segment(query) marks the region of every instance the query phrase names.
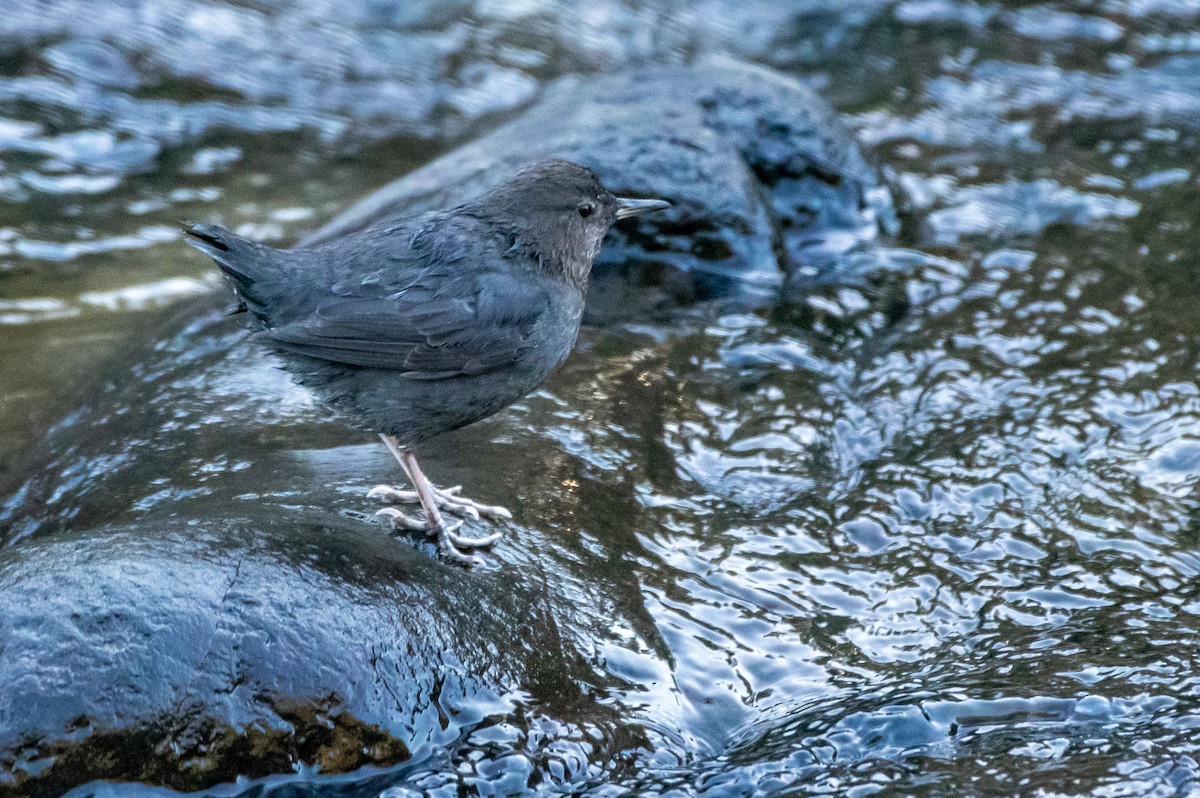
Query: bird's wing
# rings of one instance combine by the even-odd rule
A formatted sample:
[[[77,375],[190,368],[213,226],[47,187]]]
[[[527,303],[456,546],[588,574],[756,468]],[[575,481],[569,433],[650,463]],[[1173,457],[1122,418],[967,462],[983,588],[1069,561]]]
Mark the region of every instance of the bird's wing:
[[[278,347],[297,354],[355,366],[397,370],[414,379],[438,379],[479,374],[504,367],[516,361],[527,347],[538,322],[550,308],[549,294],[542,287],[501,271],[474,272],[461,268],[452,274],[426,272],[411,283],[393,291],[378,284],[361,284],[322,301],[310,313],[264,332]]]

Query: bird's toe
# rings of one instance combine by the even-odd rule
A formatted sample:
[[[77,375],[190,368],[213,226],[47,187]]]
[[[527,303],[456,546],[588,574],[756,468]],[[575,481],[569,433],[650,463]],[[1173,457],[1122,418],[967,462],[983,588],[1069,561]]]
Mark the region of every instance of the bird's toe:
[[[483,561],[478,557],[474,555],[466,553],[456,547],[449,536],[440,536],[438,542],[438,550],[442,558],[449,562],[466,567],[470,567],[482,565]]]
[[[377,511],[374,515],[387,519],[394,530],[427,530],[427,525],[423,519],[419,519],[408,515],[393,507],[386,507]]]
[[[478,538],[462,536],[451,531],[447,533],[454,546],[461,549],[481,548],[493,546],[501,537],[501,533],[497,532],[484,536]]]
[[[475,520],[485,517],[493,519],[512,519],[512,513],[504,507],[484,504],[465,497],[461,495],[461,486],[457,486],[447,489],[435,489],[435,493],[439,507],[454,514],[467,516]]]
[[[419,502],[419,497],[416,490],[404,490],[385,484],[374,486],[367,494],[367,499],[381,499],[386,502],[394,504]]]

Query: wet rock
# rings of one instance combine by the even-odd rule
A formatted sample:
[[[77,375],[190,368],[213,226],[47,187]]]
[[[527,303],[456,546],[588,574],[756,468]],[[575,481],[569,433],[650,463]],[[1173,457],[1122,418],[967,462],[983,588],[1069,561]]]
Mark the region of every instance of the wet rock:
[[[683,319],[647,330],[585,330],[580,349],[547,388],[504,414],[439,441],[421,454],[432,478],[515,510],[489,572],[466,574],[422,558],[420,536],[394,538],[370,521],[366,489],[399,476],[381,445],[330,420],[230,321],[209,309],[181,330],[148,333],[159,344],[109,372],[111,384],[41,439],[0,519],[6,537],[0,594],[31,634],[60,635],[17,650],[5,628],[0,674],[19,683],[77,646],[97,652],[94,660],[64,659],[55,695],[130,710],[102,748],[88,749],[73,715],[48,701],[44,717],[72,720],[42,734],[27,703],[4,738],[21,741],[29,729],[58,754],[39,777],[59,786],[90,776],[67,766],[93,753],[125,753],[104,775],[179,784],[177,754],[147,744],[144,703],[132,689],[152,655],[122,660],[117,643],[143,636],[147,616],[190,635],[193,604],[246,634],[245,664],[228,665],[192,691],[219,718],[260,718],[204,750],[268,751],[249,766],[231,752],[202,777],[209,783],[278,768],[282,749],[329,772],[354,765],[341,738],[375,748],[390,734],[413,754],[391,768],[335,777],[299,770],[217,793],[447,796],[540,794],[682,794],[844,793],[846,781],[869,790],[883,767],[907,784],[935,777],[934,794],[959,795],[964,770],[1000,795],[1016,793],[1031,771],[1050,784],[1069,774],[1079,795],[1136,779],[1193,781],[1196,701],[1171,688],[1192,677],[1191,659],[1161,654],[1193,645],[1196,577],[1195,474],[1186,446],[1200,412],[1188,326],[1198,295],[1179,268],[1164,269],[1159,296],[1134,306],[1126,289],[1061,270],[1080,240],[1071,236],[1045,258],[1023,250],[995,251],[976,265],[899,251],[888,294],[830,285],[799,308]],[[427,676],[391,704],[366,687],[333,704],[314,700],[369,672],[360,637],[374,636],[390,662]],[[150,575],[146,602],[76,641],[72,612],[92,617],[96,584],[119,598]],[[447,715],[450,744],[423,746],[437,683],[445,672],[464,680]],[[305,635],[304,656],[338,670],[276,665],[254,632]],[[305,748],[283,722],[313,738],[287,697],[296,696],[333,730]],[[264,707],[236,680],[239,672],[278,687]],[[1079,741],[1083,752],[1035,760],[1007,752],[1054,753],[1057,739]],[[1081,301],[1046,303],[1047,285],[1074,285]],[[1046,324],[1070,341],[1067,351],[1042,344]],[[27,556],[49,577],[41,583],[22,569]],[[908,297],[908,313],[888,313],[894,295]],[[1079,486],[1098,495],[1080,514]],[[1166,383],[1152,391],[1131,367]],[[1072,354],[1092,345],[1089,370]],[[108,703],[86,699],[111,683]],[[170,653],[186,644],[157,636]],[[236,561],[250,580],[236,588]]]
[[[569,760],[590,767],[592,739],[610,739],[614,712],[583,697],[580,684],[604,684],[593,649],[622,615],[605,594],[610,579],[546,581],[546,568],[564,574],[562,561],[578,554],[557,550],[551,530],[509,529],[523,543],[502,558],[505,567],[468,572],[441,564],[417,535],[394,537],[369,516],[368,486],[400,477],[383,447],[333,421],[230,321],[210,310],[113,372],[112,383],[40,441],[38,462],[0,514],[0,626],[0,794],[51,796],[98,778],[195,790],[244,776],[288,773],[304,765],[324,774],[428,760],[430,753],[500,719],[539,726],[539,746],[558,736]],[[472,487],[499,500],[502,488],[472,476]],[[482,469],[502,477],[506,468],[496,463]]]
[[[58,795],[73,785],[94,779],[139,780],[191,791],[236,774],[255,775],[288,771],[301,762],[332,772],[402,762],[423,745],[448,740],[489,701],[480,693],[508,668],[488,653],[486,628],[510,611],[485,600],[465,621],[480,627],[457,641],[435,619],[453,603],[471,599],[472,589],[464,582],[455,596],[439,595],[429,559],[380,537],[360,540],[356,523],[326,519],[322,524],[296,525],[252,516],[193,522],[174,519],[58,537],[0,551],[0,679],[6,695],[0,713],[0,794]]]
[[[666,198],[674,204],[671,210],[613,230],[597,268],[631,261],[735,278],[743,283],[777,285],[786,274],[811,273],[833,252],[875,237],[892,216],[888,195],[829,106],[804,85],[770,70],[719,59],[694,68],[654,68],[590,80],[569,78],[549,88],[543,100],[514,121],[386,186],[304,240],[304,244],[316,243],[402,213],[446,207],[477,194],[525,164],[545,157],[563,157],[593,167],[615,193]]]
[[[581,349],[543,393],[428,452],[431,475],[518,510],[495,557],[504,586],[527,604],[498,644],[517,664],[478,683],[535,687],[430,756],[397,731],[414,756],[394,766],[330,778],[302,769],[213,791],[259,796],[660,795],[1024,794],[1043,784],[1062,794],[1184,795],[1197,790],[1198,449],[1195,322],[1200,313],[1196,122],[1200,115],[1195,0],[1005,3],[964,0],[647,3],[344,2],[64,1],[7,4],[0,98],[1,195],[11,201],[0,225],[0,268],[44,270],[53,280],[8,279],[1,320],[40,320],[7,328],[0,425],[21,447],[99,368],[98,357],[146,335],[163,341],[159,353],[107,371],[114,384],[42,440],[32,463],[0,453],[0,472],[24,485],[0,530],[21,537],[0,559],[95,535],[161,528],[173,547],[186,519],[216,540],[222,518],[263,524],[264,557],[288,561],[281,528],[307,538],[317,525],[371,560],[373,526],[339,529],[373,508],[360,493],[396,471],[378,446],[329,423],[262,358],[209,316],[185,335],[148,333],[149,315],[102,314],[80,298],[210,268],[139,232],[210,214],[283,242],[308,218],[333,212],[441,149],[507,120],[474,117],[474,109],[511,110],[555,77],[730,52],[816,80],[915,195],[902,241],[936,253],[868,248],[884,274],[823,286],[766,313],[722,314],[707,304],[624,328],[585,329]],[[76,759],[97,766],[122,753],[147,764],[123,771],[153,783],[159,754],[122,732]],[[123,91],[123,66],[95,53],[102,83],[70,73],[91,56],[43,49],[82,40],[114,45],[143,84]],[[372,747],[386,726],[351,699],[330,731]],[[1030,5],[1060,14],[1035,40],[1013,31]],[[163,798],[160,788],[100,784],[73,795]],[[1114,22],[1125,34],[1108,44],[1066,28]],[[244,153],[207,174],[196,148]],[[435,623],[467,628],[470,600]],[[398,133],[357,156],[341,148]],[[654,288],[634,281],[619,305]],[[600,726],[603,706],[630,720]],[[228,766],[211,780],[263,770]],[[150,163],[153,176],[124,177]],[[417,651],[436,670],[437,652]]]
[[[653,725],[637,722],[646,680],[669,682],[662,640],[638,598],[637,577],[612,550],[640,551],[635,535],[620,533],[602,549],[576,526],[581,506],[613,519],[639,511],[634,483],[577,492],[583,470],[612,467],[569,438],[579,432],[554,405],[542,408],[537,434],[554,445],[479,446],[463,464],[473,493],[488,501],[511,495],[506,476],[514,469],[542,474],[545,486],[535,497],[504,499],[530,526],[512,526],[496,571],[464,574],[371,522],[366,490],[400,475],[382,447],[331,418],[232,322],[209,309],[113,373],[109,386],[47,434],[0,513],[0,534],[9,545],[0,560],[0,682],[23,686],[0,716],[0,757],[11,789],[50,795],[88,779],[101,778],[195,789],[229,779],[317,766],[325,774],[415,760],[467,733],[492,736],[504,723],[522,725],[532,747],[555,749],[569,767],[538,766],[566,783],[611,766],[607,758],[683,727],[675,713],[728,713],[726,699],[686,711],[668,691],[653,702]],[[674,209],[609,241],[607,261],[770,286],[814,263],[817,253],[874,237],[888,205],[870,169],[828,107],[805,86],[768,70],[720,61],[694,68],[648,69],[624,76],[564,81],[521,118],[396,182],[314,235],[313,241],[401,212],[443,206],[476,193],[529,160],[556,155],[589,163],[618,193],[667,197]],[[635,394],[645,390],[628,352],[615,360]],[[697,746],[689,734],[658,747],[678,759]],[[489,765],[479,777],[508,779],[521,770]],[[438,446],[427,454],[432,474],[445,476]],[[445,438],[455,456],[475,434]],[[628,692],[634,698],[618,714],[608,707]],[[593,740],[619,740],[610,752]]]
[[[243,144],[266,132],[289,136],[284,152],[305,162],[306,175],[360,146],[398,135],[407,140],[395,150],[402,169],[414,165],[405,153],[456,141],[537,99],[545,84],[565,74],[621,71],[637,64],[677,63],[701,52],[729,53],[748,61],[794,66],[797,61],[821,67],[835,44],[849,40],[888,9],[891,0],[860,0],[843,13],[829,14],[829,0],[786,5],[760,0],[732,5],[724,2],[631,4],[622,0],[594,0],[588,3],[498,3],[487,0],[458,0],[448,3],[371,0],[233,4],[219,0],[137,0],[98,3],[91,0],[7,3],[0,49],[0,127],[9,114],[59,132],[104,130],[152,144],[164,154],[155,164],[166,171],[179,166],[173,150],[206,147],[210,138],[237,135]],[[120,198],[147,186],[117,169],[111,193]],[[2,184],[0,197],[27,198]],[[0,134],[0,155],[28,150],[6,146]],[[56,175],[55,164],[37,166]]]

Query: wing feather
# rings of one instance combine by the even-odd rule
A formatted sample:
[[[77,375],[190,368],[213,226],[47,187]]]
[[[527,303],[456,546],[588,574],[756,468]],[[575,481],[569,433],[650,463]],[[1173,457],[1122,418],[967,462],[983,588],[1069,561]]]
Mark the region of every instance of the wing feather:
[[[338,294],[324,299],[307,315],[266,331],[266,335],[280,348],[296,354],[361,367],[400,370],[409,378],[433,380],[481,374],[506,367],[518,360],[530,345],[537,323],[551,306],[547,291],[502,271],[472,272],[461,267],[453,274],[420,273],[410,285],[398,287],[364,282],[357,287],[342,285]]]

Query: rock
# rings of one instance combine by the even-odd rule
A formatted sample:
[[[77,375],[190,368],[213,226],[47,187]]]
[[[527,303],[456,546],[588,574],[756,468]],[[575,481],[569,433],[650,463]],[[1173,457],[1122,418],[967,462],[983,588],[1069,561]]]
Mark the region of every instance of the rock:
[[[753,62],[828,68],[828,55],[888,11],[892,0],[857,0],[853,12],[830,14],[821,2],[783,5],[765,0],[634,6],[620,0],[593,0],[585,5],[454,0],[450,2],[367,0],[245,4],[210,0],[57,0],[51,5],[33,2],[6,3],[0,54],[0,99],[35,129],[15,140],[0,133],[0,158],[23,167],[0,182],[0,197],[21,203],[43,192],[26,185],[23,178],[74,178],[60,188],[69,194],[81,186],[118,198],[140,186],[134,176],[151,167],[171,184],[190,185],[185,155],[231,135],[242,144],[269,133],[272,150],[285,140],[285,155],[268,169],[283,182],[288,159],[298,161],[294,180],[307,170],[329,168],[349,150],[391,139],[396,152],[422,152],[470,137],[536,101],[547,83],[567,74],[623,70],[638,64],[672,62],[683,53],[722,52]],[[150,164],[80,165],[66,173],[55,152],[59,137],[100,130],[149,155]],[[107,227],[169,223],[193,213],[185,200],[164,196],[122,212],[123,202],[105,211]],[[62,234],[49,225],[20,230],[32,240]],[[406,170],[422,159],[399,155]]]
[[[335,773],[370,765],[390,765],[409,759],[414,748],[450,741],[490,703],[503,707],[499,694],[483,695],[485,683],[497,683],[508,667],[495,656],[486,627],[502,628],[510,611],[485,599],[460,621],[478,630],[452,640],[438,621],[454,603],[476,599],[465,580],[450,597],[431,575],[437,565],[408,546],[395,546],[386,536],[361,536],[361,524],[337,518],[304,524],[252,515],[193,521],[173,519],[56,536],[0,551],[0,679],[7,697],[0,709],[0,793],[56,796],[74,785],[96,779],[136,780],[192,791],[234,776],[288,772],[301,762]]]
[[[639,339],[600,340],[584,366],[563,376],[566,400],[547,393],[494,420],[440,439],[421,453],[430,476],[443,483],[467,482],[475,499],[508,504],[517,515],[487,568],[468,573],[438,562],[419,533],[393,536],[371,518],[367,489],[402,476],[381,445],[330,416],[207,298],[109,373],[109,382],[42,438],[0,513],[0,682],[0,792],[51,796],[94,778],[194,789],[245,777],[317,767],[322,774],[409,764],[515,789],[534,776],[564,785],[599,780],[638,750],[667,771],[690,757],[712,754],[747,709],[703,680],[673,689],[675,655],[648,613],[637,519],[649,511],[648,529],[664,523],[672,509],[647,510],[639,496],[647,476],[613,466],[631,441],[661,484],[680,479],[661,441],[675,422],[648,397],[672,395],[655,381],[663,355]],[[631,263],[677,275],[717,275],[743,285],[771,285],[808,267],[828,247],[870,239],[887,207],[874,175],[824,103],[800,84],[764,69],[717,63],[557,84],[527,115],[397,181],[312,236],[316,241],[397,212],[440,206],[474,194],[530,159],[559,154],[590,164],[618,193],[669,198],[674,209],[607,242],[607,266]],[[431,750],[469,758],[431,769]],[[647,286],[625,279],[630,296],[645,294]]]
[[[402,213],[447,207],[479,193],[527,163],[547,157],[563,157],[593,167],[615,194],[667,198],[673,209],[611,232],[597,268],[630,263],[665,265],[678,270],[733,277],[743,284],[774,285],[850,244],[872,239],[891,219],[890,198],[829,106],[803,84],[771,70],[718,59],[693,68],[649,68],[597,79],[568,78],[550,87],[543,100],[512,122],[387,185],[302,241],[302,245],[317,243]]]
[[[521,513],[534,526],[507,530],[519,540],[492,568],[469,572],[440,563],[419,532],[395,537],[368,514],[379,505],[364,496],[370,485],[402,476],[380,444],[337,423],[219,311],[209,309],[116,369],[106,389],[44,436],[26,480],[0,511],[0,598],[0,795],[54,796],[93,779],[148,783],[186,790],[311,766],[324,775],[424,759],[490,718],[535,718],[550,708],[587,707],[587,728],[618,721],[611,710],[584,699],[579,685],[605,682],[594,668],[596,635],[616,619],[609,579],[568,576],[579,554],[557,550],[533,508]],[[479,498],[502,499],[504,467],[498,462],[471,477]],[[434,449],[426,467],[444,474]],[[544,474],[560,467],[543,460]]]

